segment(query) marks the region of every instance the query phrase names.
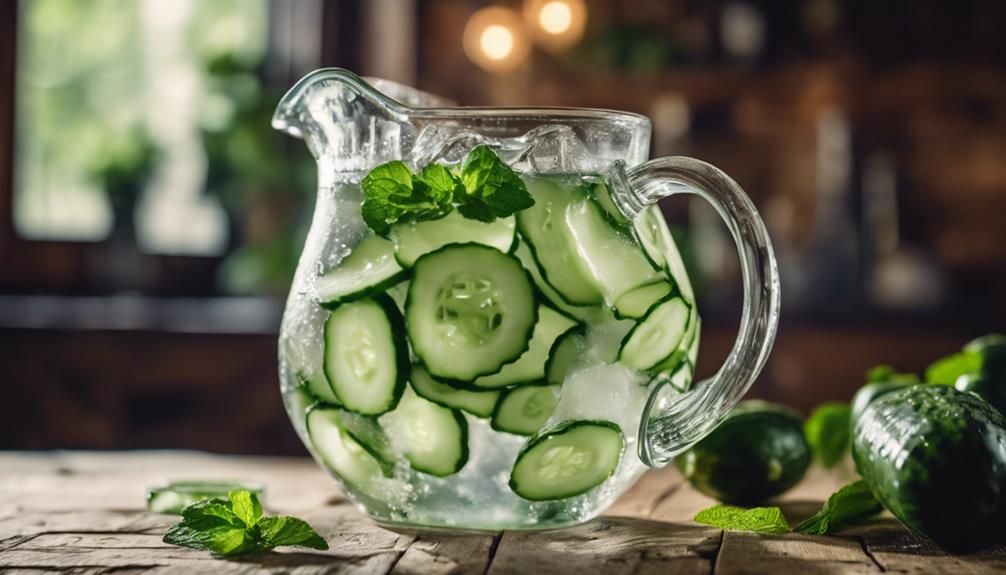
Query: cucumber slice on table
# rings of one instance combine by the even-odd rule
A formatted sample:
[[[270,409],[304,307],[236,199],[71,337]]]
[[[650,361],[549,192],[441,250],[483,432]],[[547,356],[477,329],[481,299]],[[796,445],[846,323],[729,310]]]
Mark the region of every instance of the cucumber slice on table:
[[[328,306],[382,292],[401,280],[405,275],[405,271],[395,259],[394,243],[380,236],[368,236],[360,240],[348,255],[334,268],[316,278],[314,286],[320,303]]]
[[[202,500],[216,498],[226,498],[229,492],[236,490],[246,490],[254,493],[261,499],[264,492],[264,487],[257,483],[233,481],[174,481],[164,485],[150,488],[147,493],[147,510],[153,513],[170,514],[180,515],[185,507]]]
[[[694,303],[694,293],[678,248],[658,206],[650,206],[637,217],[633,226],[638,240],[643,247],[646,256],[654,266],[665,271],[671,275],[679,291],[687,302]]]
[[[420,256],[435,251],[448,244],[476,243],[495,248],[503,252],[509,252],[514,245],[516,234],[516,222],[514,217],[499,218],[489,223],[467,218],[455,210],[444,217],[434,220],[396,224],[391,229],[389,236],[395,246],[395,257],[402,266],[411,267]]]
[[[640,248],[629,235],[613,227],[597,203],[591,200],[585,200],[569,205],[565,215],[565,225],[573,241],[572,247],[577,256],[576,261],[585,269],[588,280],[604,297],[605,301],[612,304],[621,296],[632,289],[659,280],[661,276],[648,260]]]
[[[537,319],[537,305],[530,277],[516,258],[493,248],[477,244],[452,244],[421,257],[416,261],[406,303],[406,323],[413,350],[434,377],[468,382],[481,375],[496,373],[505,364],[515,360],[527,350]]]
[[[531,435],[540,430],[543,425],[553,413],[558,403],[560,385],[550,385],[548,386],[522,386],[511,388],[503,392],[492,414],[491,427],[496,430],[521,435]]]
[[[554,342],[550,350],[545,366],[545,379],[548,384],[555,385],[561,385],[583,352],[582,346],[585,329],[581,326],[568,330]]]
[[[575,252],[570,235],[565,223],[565,213],[568,205],[587,199],[584,191],[576,186],[564,185],[553,179],[536,178],[527,182],[528,189],[535,200],[535,204],[517,214],[517,224],[520,234],[526,241],[545,281],[570,305],[593,305],[603,302],[602,294],[594,287],[586,270]]]
[[[626,366],[642,371],[657,369],[674,369],[666,364],[679,349],[687,330],[692,309],[679,297],[671,297],[653,307],[626,336],[619,352],[618,361]]]
[[[532,438],[521,450],[514,465],[509,482],[510,488],[522,498],[534,501],[556,500],[583,494],[604,482],[617,468],[626,442],[620,429],[616,424],[607,421],[589,420],[573,420],[565,422],[548,432]]]
[[[614,306],[615,316],[619,319],[634,319],[643,317],[650,308],[659,301],[666,298],[674,289],[672,284],[664,280],[658,281],[635,288],[625,293],[616,300]]]
[[[446,407],[460,409],[479,417],[490,417],[501,393],[497,391],[474,391],[466,389],[459,389],[435,380],[421,365],[413,365],[410,380],[412,387],[416,394],[430,401]]]
[[[404,450],[404,455],[414,470],[440,477],[452,475],[462,469],[468,458],[468,432],[467,421],[459,411],[444,407],[420,397],[411,389],[407,389],[397,409],[383,416],[381,420],[400,448]]]
[[[330,315],[325,324],[325,343],[324,370],[335,396],[346,409],[360,413],[373,415],[383,413],[394,408],[403,392],[409,371],[409,355],[402,318],[393,301],[384,294],[339,305]]]
[[[375,448],[368,449],[350,432],[346,424],[345,416],[352,414],[340,408],[319,405],[309,411],[306,418],[306,426],[308,435],[315,452],[324,464],[348,484],[375,495],[373,482],[387,474],[391,467],[389,461],[383,461],[374,455]]]
[[[576,326],[575,320],[545,305],[539,305],[538,321],[535,327],[527,350],[517,360],[502,366],[497,373],[477,378],[472,383],[472,387],[480,389],[496,389],[513,385],[541,382],[545,376],[545,369],[554,343],[562,335]]]

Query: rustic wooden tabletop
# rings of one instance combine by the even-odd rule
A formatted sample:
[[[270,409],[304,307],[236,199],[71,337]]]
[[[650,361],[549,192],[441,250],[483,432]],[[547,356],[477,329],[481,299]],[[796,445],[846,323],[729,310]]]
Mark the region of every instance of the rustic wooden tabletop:
[[[967,555],[950,555],[904,530],[892,519],[879,519],[870,526],[837,537],[767,536],[719,530],[693,523],[690,517],[713,502],[690,488],[672,468],[649,473],[602,517],[574,528],[553,531],[452,534],[383,529],[364,516],[340,495],[334,483],[307,458],[249,458],[171,451],[112,453],[76,452],[0,453],[0,573],[68,572],[79,573],[177,572],[182,573],[578,573],[686,573],[727,575],[734,573],[1006,573],[1006,546]],[[309,521],[331,544],[328,552],[287,549],[240,561],[217,560],[208,553],[162,544],[161,535],[178,518],[144,512],[145,488],[171,479],[251,479],[266,484],[265,504],[269,512],[295,514]],[[779,503],[791,522],[816,512],[824,498],[843,482],[842,472],[815,471]]]

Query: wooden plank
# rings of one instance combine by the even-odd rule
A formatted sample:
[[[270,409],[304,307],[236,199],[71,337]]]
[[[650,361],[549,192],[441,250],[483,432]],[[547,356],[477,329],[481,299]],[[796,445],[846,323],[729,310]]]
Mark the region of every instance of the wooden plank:
[[[956,575],[969,575],[1000,574],[1006,572],[1006,545],[995,546],[971,553],[951,555],[930,541],[912,533],[902,527],[894,518],[885,520],[882,525],[862,532],[860,536],[865,548],[873,559],[886,571],[897,573],[924,573]]]
[[[797,534],[782,536],[770,536],[743,532],[725,531],[715,568],[716,575],[728,575],[748,573],[762,573],[839,574],[856,574],[881,573],[880,569],[866,554],[857,540],[839,537],[806,536]]]
[[[610,575],[637,573],[654,573],[709,574],[712,569],[712,559],[718,546],[719,532],[698,526],[674,524],[635,518],[615,517],[602,517],[582,525],[546,533],[530,531],[504,532],[488,572],[493,575],[522,575],[528,573],[603,573]]]
[[[432,532],[419,532],[390,572],[393,574],[407,575],[468,574],[483,574],[486,570],[496,537],[491,534],[455,534]]]

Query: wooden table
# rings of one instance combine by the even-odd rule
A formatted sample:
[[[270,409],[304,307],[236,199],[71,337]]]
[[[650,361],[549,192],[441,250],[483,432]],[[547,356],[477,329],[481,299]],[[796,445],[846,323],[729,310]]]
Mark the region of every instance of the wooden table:
[[[713,502],[690,488],[672,468],[649,473],[602,517],[581,526],[557,531],[452,534],[387,530],[370,521],[343,498],[332,481],[307,458],[248,458],[188,452],[100,452],[0,453],[0,573],[68,571],[75,573],[175,572],[180,573],[578,573],[685,573],[726,575],[734,573],[1006,573],[1006,546],[966,556],[952,556],[904,530],[893,519],[881,519],[870,526],[838,537],[768,536],[720,530],[692,523],[692,515]],[[144,512],[144,488],[169,480],[188,478],[232,478],[261,481],[267,487],[266,506],[270,512],[295,514],[309,521],[331,544],[328,552],[287,549],[240,561],[216,560],[208,553],[162,544],[161,535],[176,518]],[[843,479],[839,473],[816,470],[780,503],[791,522],[809,515]]]

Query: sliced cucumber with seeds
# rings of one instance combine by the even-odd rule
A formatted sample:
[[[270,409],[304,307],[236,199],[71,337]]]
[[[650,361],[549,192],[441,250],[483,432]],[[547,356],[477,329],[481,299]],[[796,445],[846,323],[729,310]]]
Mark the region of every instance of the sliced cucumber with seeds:
[[[325,344],[324,371],[336,398],[346,409],[360,413],[373,415],[383,413],[394,408],[403,392],[409,371],[409,355],[402,318],[393,301],[384,294],[367,298],[340,305],[333,310],[325,324]]]
[[[504,365],[497,373],[477,378],[472,383],[472,387],[480,389],[495,389],[515,385],[540,382],[544,379],[546,363],[554,342],[562,335],[577,325],[575,320],[545,305],[539,305],[538,321],[535,327],[527,350],[516,361]]]
[[[625,293],[640,286],[651,283],[661,277],[647,259],[640,248],[628,234],[614,228],[595,201],[585,200],[570,205],[566,210],[565,224],[572,238],[577,260],[584,268],[589,281],[603,296],[606,302],[612,304]]]
[[[527,182],[528,190],[536,201],[533,206],[516,214],[519,233],[526,240],[544,279],[570,305],[593,305],[603,302],[602,294],[594,287],[586,270],[575,252],[570,234],[565,222],[565,213],[569,205],[587,199],[584,191],[576,185],[565,185],[554,179],[536,178]]]
[[[446,407],[460,409],[479,417],[490,417],[501,393],[497,391],[474,391],[466,389],[459,389],[435,380],[421,365],[413,365],[410,380],[413,390],[420,396],[430,401]]]
[[[379,495],[374,482],[385,475],[388,465],[377,458],[356,439],[345,426],[343,418],[348,412],[336,407],[325,407],[319,404],[307,412],[306,427],[308,435],[315,452],[325,465],[348,484],[372,495]]]
[[[408,333],[414,352],[434,377],[454,380],[469,381],[481,375],[496,373],[505,364],[515,360],[526,351],[536,322],[538,307],[530,277],[516,258],[493,248],[477,244],[452,244],[418,258],[414,267],[405,310]]]
[[[511,490],[522,498],[534,501],[541,501],[563,499],[583,494],[600,485],[614,473],[620,461],[625,443],[622,432],[616,424],[607,421],[587,420],[566,421],[550,431],[532,438],[521,450],[514,465],[509,482]]]
[[[404,455],[414,470],[440,477],[452,475],[462,469],[468,458],[468,432],[467,421],[459,411],[444,407],[420,397],[411,389],[407,389],[397,409],[381,417],[381,422],[393,437],[393,443],[404,451]]]
[[[586,331],[584,327],[579,326],[567,331],[555,341],[551,348],[545,367],[545,380],[548,384],[561,385],[583,352],[583,337]]]
[[[334,268],[316,278],[314,286],[316,294],[321,304],[328,306],[382,292],[402,279],[406,272],[395,259],[394,243],[380,236],[368,236],[359,241],[351,252]]]
[[[638,240],[643,247],[645,254],[653,265],[668,272],[674,280],[678,290],[687,302],[694,303],[694,293],[682,259],[676,244],[659,207],[655,205],[644,210],[636,219],[633,226]]]
[[[642,371],[664,368],[665,363],[677,352],[688,327],[689,318],[691,311],[688,305],[679,297],[675,296],[655,305],[626,336],[622,343],[618,358],[619,362],[629,367]]]
[[[531,435],[540,430],[554,411],[558,403],[560,385],[550,385],[548,386],[521,386],[508,389],[504,391],[492,414],[491,427],[496,430],[521,435]]]
[[[495,248],[503,252],[509,252],[513,246],[515,239],[516,222],[514,217],[499,218],[489,223],[467,218],[455,210],[440,219],[427,221],[396,224],[391,229],[389,236],[394,243],[396,260],[403,266],[411,267],[420,256],[435,251],[448,244],[476,243]]]
[[[672,284],[664,280],[658,281],[635,288],[627,292],[616,300],[614,306],[615,316],[620,319],[634,319],[643,317],[652,306],[659,301],[666,298],[674,289]]]

